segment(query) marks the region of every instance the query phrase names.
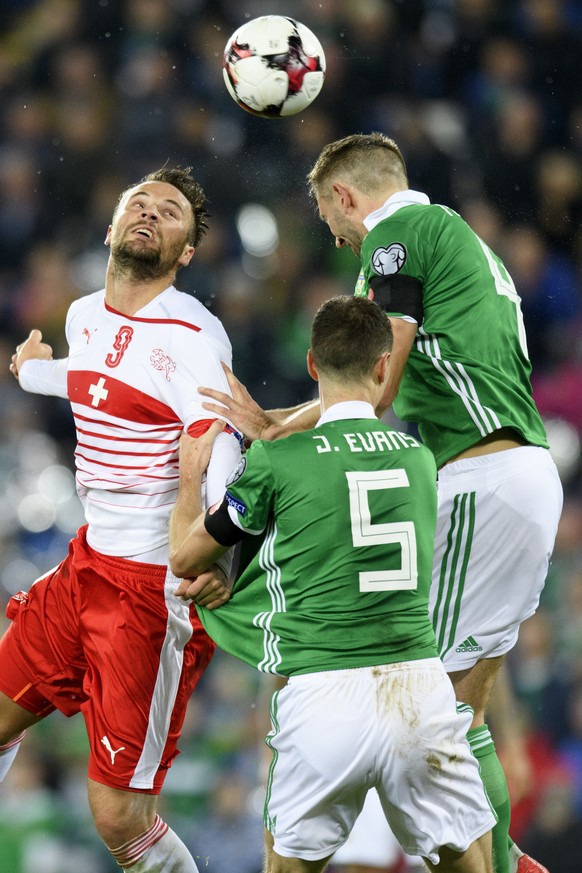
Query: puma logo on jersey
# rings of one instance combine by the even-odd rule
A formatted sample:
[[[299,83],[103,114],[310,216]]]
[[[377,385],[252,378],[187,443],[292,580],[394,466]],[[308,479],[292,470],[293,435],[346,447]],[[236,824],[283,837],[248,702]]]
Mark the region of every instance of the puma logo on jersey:
[[[154,351],[149,360],[156,370],[165,372],[166,381],[170,381],[170,376],[176,369],[176,363],[167,355],[160,348],[152,350]]]
[[[86,340],[86,344],[88,345],[93,334],[98,330],[97,328],[91,331],[91,330],[86,327],[82,330],[82,335],[85,336]]]
[[[112,767],[115,763],[115,756],[120,752],[125,750],[125,747],[121,747],[116,750],[113,749],[107,736],[103,736],[101,740],[102,743],[106,748],[110,754]]]
[[[407,253],[405,246],[400,243],[394,243],[387,247],[379,247],[374,250],[371,257],[371,264],[375,273],[381,276],[385,276],[394,274],[400,271],[406,261]]]

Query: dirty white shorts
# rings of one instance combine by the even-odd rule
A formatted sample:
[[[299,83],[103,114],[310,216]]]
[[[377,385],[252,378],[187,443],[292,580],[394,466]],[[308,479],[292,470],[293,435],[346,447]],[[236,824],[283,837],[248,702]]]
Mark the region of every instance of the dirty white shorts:
[[[444,466],[438,475],[438,513],[430,606],[440,656],[449,672],[467,669],[483,658],[505,655],[516,643],[520,624],[535,612],[546,577],[562,507],[563,495],[559,476],[549,451],[543,448],[527,446],[478,457],[459,460]]]
[[[281,856],[315,861],[331,855],[345,842],[361,810],[368,790],[376,786],[388,823],[405,852],[439,862],[439,847],[446,845],[460,852],[493,827],[496,821],[483,787],[476,759],[472,755],[465,735],[473,718],[469,707],[457,708],[452,685],[439,658],[386,665],[292,676],[284,688],[273,695],[271,709],[272,730],[266,739],[273,755],[269,772],[265,809],[265,824],[274,837],[274,850]]]

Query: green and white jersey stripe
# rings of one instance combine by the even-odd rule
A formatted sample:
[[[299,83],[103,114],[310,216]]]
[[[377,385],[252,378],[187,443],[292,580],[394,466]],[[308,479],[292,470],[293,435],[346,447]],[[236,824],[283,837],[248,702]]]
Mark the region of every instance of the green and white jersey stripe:
[[[275,615],[286,612],[285,595],[281,583],[281,571],[275,561],[274,554],[274,544],[277,534],[277,527],[275,522],[271,521],[267,528],[264,539],[259,552],[259,566],[263,572],[266,588],[271,600],[271,610],[267,612],[259,612],[253,619],[253,624],[263,631],[263,646],[264,656],[257,666],[263,672],[276,674],[282,659],[279,646],[281,639],[280,635],[271,629],[271,623]]]
[[[419,353],[428,357],[436,371],[441,374],[452,392],[460,398],[469,416],[482,437],[486,436],[502,426],[499,418],[493,409],[484,406],[478,395],[477,387],[464,365],[461,363],[444,359],[441,352],[437,335],[428,335],[421,326],[418,331],[418,337],[416,341],[416,347]]]
[[[503,263],[454,210],[431,203],[416,192],[400,192],[369,218],[372,228],[363,239],[361,251],[362,267],[355,294],[367,295],[372,283],[380,289],[385,278],[388,285],[397,273],[417,279],[422,283],[424,317],[409,357],[393,409],[402,420],[416,422],[423,441],[434,453],[438,467],[500,427],[512,427],[530,444],[547,447],[546,432],[532,397],[530,378],[531,373],[519,296]],[[388,315],[404,315],[403,311],[393,310]]]

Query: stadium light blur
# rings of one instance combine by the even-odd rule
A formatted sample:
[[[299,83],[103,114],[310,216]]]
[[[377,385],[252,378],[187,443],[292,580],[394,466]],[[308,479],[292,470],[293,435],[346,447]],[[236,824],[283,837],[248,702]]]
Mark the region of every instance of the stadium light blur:
[[[261,204],[247,204],[239,210],[236,220],[236,225],[243,248],[250,255],[257,257],[267,257],[275,251],[278,245],[279,237],[276,218],[270,210]]]

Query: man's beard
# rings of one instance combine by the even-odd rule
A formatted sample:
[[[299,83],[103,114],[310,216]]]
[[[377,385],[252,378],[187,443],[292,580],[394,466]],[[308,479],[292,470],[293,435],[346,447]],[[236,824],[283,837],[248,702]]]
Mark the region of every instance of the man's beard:
[[[130,273],[132,278],[140,280],[156,280],[171,273],[175,274],[179,266],[178,259],[184,248],[184,243],[177,243],[163,256],[161,247],[155,248],[144,246],[135,245],[128,241],[123,241],[111,246],[111,256],[115,268],[121,271]]]

